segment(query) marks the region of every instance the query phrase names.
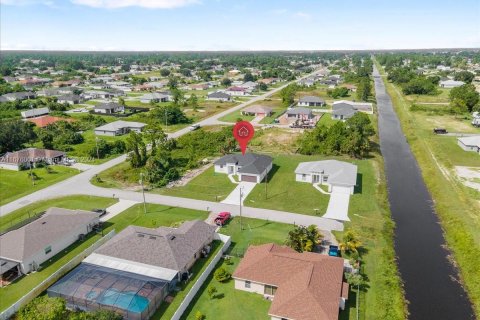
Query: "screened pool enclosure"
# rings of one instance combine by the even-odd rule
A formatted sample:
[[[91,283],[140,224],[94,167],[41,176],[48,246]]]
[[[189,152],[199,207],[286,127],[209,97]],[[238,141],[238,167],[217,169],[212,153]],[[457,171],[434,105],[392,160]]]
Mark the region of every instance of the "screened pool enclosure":
[[[47,290],[48,295],[52,297],[60,297],[65,299],[69,307],[85,310],[107,309],[112,310],[122,315],[125,319],[138,320],[149,319],[160,305],[168,293],[168,281],[158,279],[133,273],[98,266],[85,263],[81,263],[79,266],[58,281]]]

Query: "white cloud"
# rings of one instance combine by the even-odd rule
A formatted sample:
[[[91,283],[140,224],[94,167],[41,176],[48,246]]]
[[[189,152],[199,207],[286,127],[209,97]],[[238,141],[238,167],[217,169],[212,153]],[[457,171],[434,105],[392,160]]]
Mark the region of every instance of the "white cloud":
[[[302,19],[306,21],[310,21],[312,19],[312,15],[311,14],[300,11],[294,14],[294,17],[297,18]]]
[[[186,6],[193,4],[199,3],[201,0],[71,0],[71,2],[79,5],[83,5],[98,8],[109,8],[107,9],[121,8],[134,6],[146,8],[159,9],[165,9],[181,7]],[[10,1],[16,1],[14,0],[7,0]]]

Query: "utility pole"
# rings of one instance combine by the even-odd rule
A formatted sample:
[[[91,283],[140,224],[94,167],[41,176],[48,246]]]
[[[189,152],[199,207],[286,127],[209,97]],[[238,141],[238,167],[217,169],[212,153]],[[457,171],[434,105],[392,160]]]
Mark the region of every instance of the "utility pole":
[[[33,174],[32,168],[34,163],[33,161],[30,161],[30,176],[32,181],[32,185],[35,186],[35,180]]]
[[[95,137],[96,144],[96,148],[97,158],[99,161],[99,156],[98,141],[98,137]]]
[[[239,201],[240,199],[239,206],[239,211],[240,223],[240,227],[241,231],[243,231],[242,218],[242,203],[243,191],[243,187],[240,187],[239,193],[240,191]]]
[[[168,112],[166,108],[165,109],[165,123],[167,128],[168,126],[168,120],[167,115],[168,117]]]
[[[268,183],[268,171],[265,177],[265,200],[269,199],[268,198],[267,194],[268,188],[267,189]]]
[[[143,174],[141,171],[140,176],[140,181],[142,189],[143,200],[144,214],[146,214],[147,213],[146,206],[145,196],[143,180]]]

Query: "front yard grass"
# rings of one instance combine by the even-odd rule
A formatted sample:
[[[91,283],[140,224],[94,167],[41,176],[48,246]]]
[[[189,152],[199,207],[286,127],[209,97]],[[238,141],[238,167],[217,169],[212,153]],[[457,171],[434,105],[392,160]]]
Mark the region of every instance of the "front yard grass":
[[[49,166],[51,170],[50,174],[46,168],[36,168],[32,170],[38,178],[33,186],[31,177],[29,175],[29,170],[17,171],[0,169],[0,205],[3,205],[17,199],[34,192],[71,177],[79,173],[79,170],[59,165]]]
[[[163,226],[170,226],[174,223],[195,219],[206,219],[207,213],[202,211],[172,207],[154,204],[147,204],[147,214],[144,214],[143,208],[143,204],[138,204],[128,209],[104,223],[104,235],[114,229],[118,232],[130,225],[134,225],[152,228]],[[91,234],[83,241],[78,241],[70,246],[62,253],[57,255],[49,261],[41,265],[41,270],[23,277],[11,284],[0,289],[0,310],[3,310],[12,304],[69,261],[101,238],[100,234]],[[66,207],[72,209],[89,209],[93,207],[106,207],[117,201],[109,198],[75,196],[49,200],[36,204],[35,210],[43,210],[51,206]],[[12,213],[13,216],[20,216],[26,211],[21,210]]]

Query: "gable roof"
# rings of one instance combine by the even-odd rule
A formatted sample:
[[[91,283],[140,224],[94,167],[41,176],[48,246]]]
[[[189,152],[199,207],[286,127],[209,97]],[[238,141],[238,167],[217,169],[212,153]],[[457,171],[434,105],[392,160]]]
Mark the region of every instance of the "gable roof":
[[[310,115],[312,114],[312,110],[308,108],[300,107],[296,107],[289,110],[287,110],[287,114],[292,115]]]
[[[95,110],[99,110],[103,109],[108,110],[112,110],[118,108],[124,108],[124,106],[118,103],[114,102],[109,102],[107,103],[102,103],[98,105],[95,105],[94,108]]]
[[[471,136],[458,138],[458,142],[459,141],[466,146],[473,146],[479,148],[480,148],[480,135],[476,136]]]
[[[215,161],[215,165],[225,165],[228,163],[232,163],[237,165],[241,167],[238,171],[239,173],[252,174],[262,174],[272,163],[273,159],[269,156],[259,154],[249,153],[244,154],[246,155],[236,154],[230,154],[223,157]]]
[[[48,209],[44,215],[38,219],[22,227],[4,234],[0,236],[0,257],[10,260],[21,262],[65,237],[81,225],[85,225],[99,217],[99,213],[89,211],[77,210],[72,210],[53,207]]]
[[[298,164],[297,168],[295,170],[295,174],[311,174],[315,173],[328,175],[327,183],[339,185],[350,186],[355,186],[357,178],[357,166],[350,163],[336,160],[324,160],[322,161],[302,162]]]
[[[271,108],[266,106],[258,105],[252,105],[242,110],[243,112],[252,113],[262,113],[269,114],[274,110]]]
[[[216,227],[199,220],[195,220],[185,222],[178,228],[161,227],[154,229],[135,226],[129,226],[94,252],[106,256],[107,256],[159,267],[180,271],[183,270],[192,259],[195,253],[202,249],[205,242],[212,237],[215,232]]]
[[[61,156],[65,156],[66,153],[62,151],[52,150],[47,149],[28,148],[14,152],[8,152],[1,157],[0,158],[0,162],[5,163],[14,164],[18,164],[33,161],[38,161],[42,159],[49,159],[56,158]]]
[[[42,107],[44,108],[39,108],[26,110],[21,112],[22,117],[26,118],[31,117],[33,117],[48,114],[49,112],[49,108],[47,107]]]
[[[343,115],[345,119],[346,118],[349,118],[353,116],[354,114],[358,112],[355,108],[350,105],[341,103],[343,104],[334,104],[332,107],[332,114],[335,115]]]
[[[313,96],[304,96],[299,99],[299,102],[314,103],[325,103],[325,100],[319,97]]]
[[[290,248],[270,243],[258,246],[250,246],[234,273],[233,277],[237,279],[249,280],[255,282],[272,285],[278,288],[269,311],[269,315],[291,319],[314,320],[329,320],[338,319],[339,301],[343,290],[345,290],[343,283],[343,259],[315,253],[299,253]]]
[[[208,98],[221,98],[226,99],[230,98],[230,95],[227,94],[223,92],[222,92],[219,91],[215,92],[208,94]]]
[[[146,126],[146,124],[145,123],[129,121],[118,120],[95,128],[95,130],[102,131],[117,131],[124,128],[135,128],[140,129]]]
[[[372,111],[373,109],[373,104],[368,102],[357,102],[345,100],[338,100],[340,101],[335,101],[332,106],[332,107],[339,106],[349,106],[353,108],[354,110],[363,111]]]

